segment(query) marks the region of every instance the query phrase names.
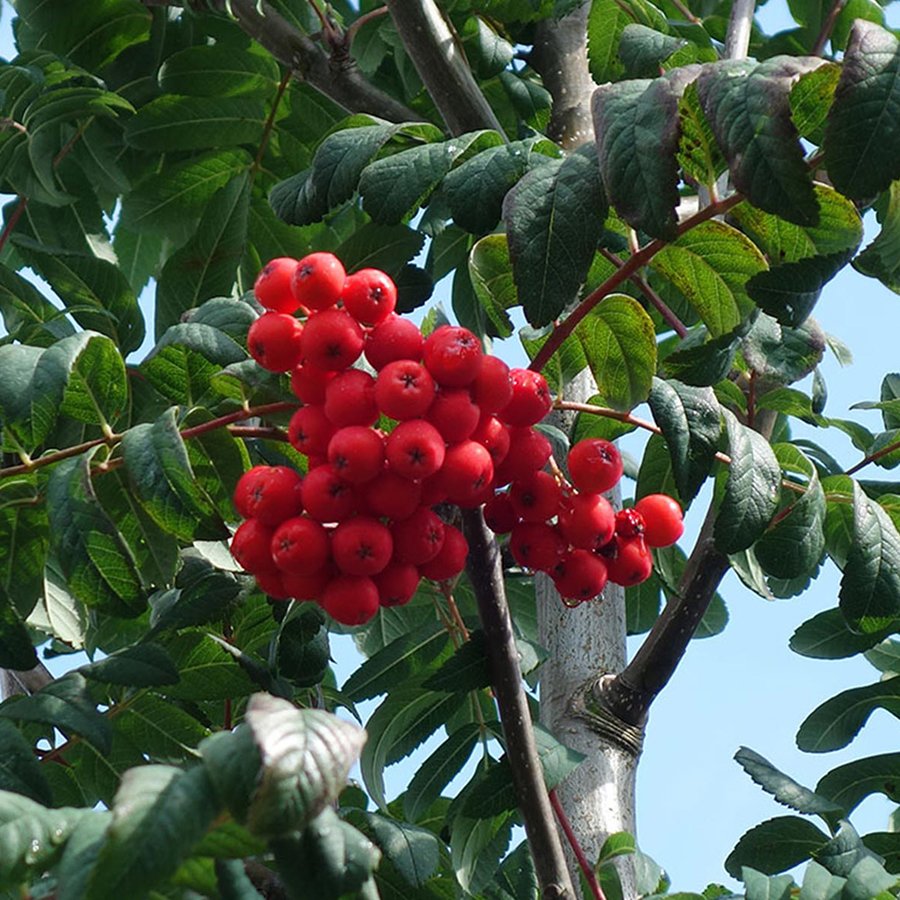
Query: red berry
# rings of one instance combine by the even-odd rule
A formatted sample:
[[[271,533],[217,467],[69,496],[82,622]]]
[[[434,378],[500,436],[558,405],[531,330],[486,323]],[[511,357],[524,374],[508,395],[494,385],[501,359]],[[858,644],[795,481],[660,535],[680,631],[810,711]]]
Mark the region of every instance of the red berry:
[[[552,447],[547,437],[531,427],[514,427],[508,429],[511,452],[507,454],[495,473],[495,484],[500,485],[526,477],[532,472],[542,469],[552,455]]]
[[[485,522],[491,530],[498,534],[508,534],[520,520],[513,507],[508,493],[499,493],[485,503],[483,511]]]
[[[232,539],[231,548],[232,555],[244,570],[254,573],[275,569],[275,565],[271,553],[271,541],[274,530],[255,519],[248,519],[239,526]]]
[[[410,564],[393,562],[373,578],[379,593],[380,606],[397,606],[406,604],[414,595],[418,587],[421,577],[417,568]]]
[[[601,552],[606,564],[609,580],[624,587],[636,585],[646,580],[652,572],[652,557],[643,536],[627,538],[616,536]]]
[[[325,611],[333,618],[342,624],[350,626],[364,624],[374,616],[379,607],[379,594],[373,579],[363,576],[341,575],[331,581],[321,594],[320,602]]]
[[[343,522],[337,527],[332,537],[332,553],[336,566],[346,575],[373,575],[383,570],[390,561],[393,549],[393,542],[389,529],[375,519],[364,517],[357,517]]]
[[[336,575],[333,564],[329,561],[322,567],[314,572],[294,573],[281,573],[281,578],[288,596],[300,600],[311,600],[319,597],[326,587]]]
[[[511,445],[509,428],[497,418],[491,415],[487,415],[482,417],[470,438],[486,448],[491,456],[495,468],[503,462],[507,456]]]
[[[303,257],[297,264],[291,280],[291,288],[296,301],[311,310],[323,310],[333,306],[340,297],[345,282],[345,270],[339,259],[331,253],[323,252],[316,252]]]
[[[353,425],[367,426],[376,423],[379,414],[375,396],[375,380],[367,372],[351,368],[339,373],[326,386],[324,410],[325,414],[334,425],[341,427]]]
[[[359,501],[351,484],[338,476],[331,466],[324,465],[311,470],[304,480],[302,493],[304,506],[309,516],[320,522],[338,522],[343,521],[355,513]]]
[[[393,313],[368,333],[365,343],[365,355],[370,364],[378,371],[390,362],[402,359],[421,361],[424,339],[418,327],[413,322]]]
[[[335,377],[336,373],[322,370],[302,360],[291,372],[291,388],[294,394],[305,404],[323,404],[325,400],[325,391],[328,383]]]
[[[513,390],[512,383],[510,379],[510,370],[506,363],[497,357],[489,356],[484,356],[480,370],[470,387],[473,398],[483,412],[495,413],[504,408],[512,400]]]
[[[466,506],[479,497],[486,487],[491,487],[493,478],[493,464],[489,453],[482,445],[470,440],[466,440],[447,448],[443,466],[440,472],[440,480],[450,502]]]
[[[601,593],[608,580],[607,568],[605,562],[590,551],[583,549],[573,549],[562,558],[553,573],[553,579],[557,590],[563,598],[582,602],[592,599]]]
[[[234,493],[234,502],[237,512],[244,518],[257,518],[264,524],[274,527],[286,519],[299,514],[302,510],[301,489],[302,479],[298,472],[288,466],[271,466],[259,465],[252,468],[243,474],[237,483]]]
[[[644,534],[645,528],[644,518],[638,510],[633,508],[619,510],[615,516],[615,533],[622,537],[633,537]]]
[[[538,522],[552,519],[558,513],[561,496],[561,488],[553,475],[537,470],[524,478],[513,482],[510,489],[510,500],[515,511],[525,521]]]
[[[292,596],[290,591],[285,584],[283,574],[285,574],[275,570],[255,572],[255,577],[257,584],[264,593],[273,598],[279,600],[285,600]]]
[[[299,452],[307,455],[320,456],[326,454],[329,442],[336,429],[334,425],[326,416],[323,407],[315,405],[303,406],[293,414],[288,426],[288,439],[292,446]]]
[[[546,381],[540,373],[527,369],[518,368],[510,370],[510,379],[512,386],[512,396],[508,404],[499,411],[499,418],[508,424],[515,426],[529,426],[538,423],[545,417],[552,407],[552,398]]]
[[[348,368],[361,354],[364,343],[364,336],[360,325],[344,310],[332,308],[311,316],[304,329],[301,344],[303,358],[312,365],[327,371],[338,371]]]
[[[375,384],[375,398],[378,408],[387,416],[402,421],[422,417],[432,404],[435,396],[435,384],[427,369],[419,363],[411,360],[398,360],[389,363],[382,368]]]
[[[282,523],[274,532],[271,543],[271,553],[277,567],[284,572],[305,573],[313,572],[323,567],[329,556],[329,539],[326,531],[321,524],[303,516],[298,516]]]
[[[433,507],[445,502],[449,498],[443,477],[443,472],[440,470],[433,475],[425,479],[421,483],[421,490],[420,505],[424,506]]]
[[[365,325],[377,325],[387,318],[395,309],[397,298],[397,289],[392,279],[385,272],[372,268],[365,268],[346,278],[341,296],[344,306],[356,320]]]
[[[403,519],[409,517],[420,505],[422,490],[421,485],[389,470],[385,470],[363,486],[363,501],[368,512],[376,516],[381,516],[392,519]]]
[[[279,257],[271,260],[265,265],[258,275],[254,284],[254,294],[256,298],[263,307],[276,312],[291,314],[297,309],[298,303],[292,292],[291,281],[298,264],[296,259],[285,257]]]
[[[521,566],[541,571],[549,572],[555,567],[567,549],[567,545],[556,529],[544,522],[524,522],[514,526],[509,539],[509,548],[514,560]]]
[[[332,437],[328,446],[328,461],[340,477],[354,484],[364,484],[384,472],[384,441],[380,433],[363,426],[348,426],[337,431]]]
[[[465,567],[469,549],[467,541],[461,531],[450,525],[445,525],[445,535],[443,544],[438,554],[430,561],[421,565],[419,569],[420,575],[434,581],[444,581],[455,577],[461,573]]]
[[[465,387],[475,379],[481,368],[483,353],[479,339],[469,330],[461,327],[445,325],[435,330],[425,341],[423,349],[424,363],[437,383],[450,387]]]
[[[600,438],[588,438],[580,441],[571,448],[568,455],[568,466],[572,483],[582,492],[601,493],[608,491],[617,484],[623,473],[623,465],[621,457],[616,447],[608,441]]]
[[[297,364],[301,354],[302,336],[305,330],[301,322],[288,314],[272,312],[267,312],[254,321],[249,328],[247,339],[249,353],[258,364],[269,371],[280,372],[287,372]]]
[[[682,510],[680,504],[673,498],[664,494],[650,494],[637,501],[635,508],[643,516],[645,525],[644,538],[649,547],[665,547],[674,544],[681,536],[684,530]]]
[[[427,418],[438,430],[447,443],[454,444],[469,438],[475,430],[481,417],[480,409],[472,400],[468,391],[461,389],[442,389],[435,397],[427,412]]]
[[[391,470],[411,480],[423,480],[438,471],[444,463],[445,453],[445,444],[438,431],[429,423],[420,418],[400,423],[388,437],[386,443],[386,457]]]
[[[439,553],[445,538],[445,523],[428,507],[420,507],[408,518],[394,523],[391,528],[394,548],[394,557],[396,561],[419,566],[431,560]]]
[[[562,502],[558,517],[558,527],[564,538],[574,547],[589,550],[596,550],[608,543],[614,535],[616,519],[614,509],[605,498],[598,494],[574,494]]]

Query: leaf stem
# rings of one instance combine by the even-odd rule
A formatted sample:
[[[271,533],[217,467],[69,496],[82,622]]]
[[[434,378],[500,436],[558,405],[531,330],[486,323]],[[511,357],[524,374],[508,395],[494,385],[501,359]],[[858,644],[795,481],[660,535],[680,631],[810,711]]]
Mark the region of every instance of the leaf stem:
[[[550,802],[560,826],[564,833],[593,896],[594,900],[606,900],[605,896],[599,883],[594,870],[587,858],[555,789],[551,789],[549,793]]]
[[[382,6],[361,15],[355,21],[350,24],[346,30],[344,38],[347,45],[352,47],[352,42],[359,29],[370,21],[389,13],[387,6]]]
[[[530,364],[529,368],[539,372],[569,336],[594,307],[646,264],[668,244],[660,239],[654,239],[637,251],[612,275],[585,298],[579,304],[565,320],[558,324]],[[727,197],[707,206],[679,224],[677,231],[679,236],[696,227],[703,222],[723,214],[745,199],[741,193],[735,192]]]
[[[852,475],[871,463],[876,461],[891,453],[900,449],[900,440],[889,444],[877,451],[865,457],[853,466],[845,471],[844,475]]]
[[[22,195],[18,195],[18,201],[9,218],[5,224],[2,233],[0,233],[0,252],[4,248],[21,217],[24,213],[28,203],[28,199]]]
[[[829,10],[828,14],[823,22],[821,29],[811,50],[811,55],[816,56],[822,56],[824,51],[825,46],[828,42],[835,26],[837,19],[847,3],[847,0],[835,0]]]
[[[264,126],[264,132],[255,158],[251,168],[251,178],[258,172],[261,165],[263,155],[267,147],[273,130],[275,118],[281,101],[293,75],[289,70],[284,73],[280,82],[268,116]]]

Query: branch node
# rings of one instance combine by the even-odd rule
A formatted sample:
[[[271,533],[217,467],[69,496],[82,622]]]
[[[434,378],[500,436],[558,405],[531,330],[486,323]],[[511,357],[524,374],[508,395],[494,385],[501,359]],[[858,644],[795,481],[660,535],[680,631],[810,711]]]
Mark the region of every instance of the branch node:
[[[644,721],[637,725],[627,723],[609,709],[605,696],[609,685],[613,684],[614,676],[610,674],[604,674],[586,682],[573,693],[568,705],[568,711],[572,716],[585,722],[595,734],[619,747],[637,759],[642,751],[644,732]]]

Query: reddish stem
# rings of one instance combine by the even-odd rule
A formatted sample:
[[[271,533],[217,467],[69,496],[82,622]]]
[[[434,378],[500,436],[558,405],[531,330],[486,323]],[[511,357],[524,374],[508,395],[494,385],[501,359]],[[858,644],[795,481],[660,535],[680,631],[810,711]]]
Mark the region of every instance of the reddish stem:
[[[0,235],[0,252],[4,248],[18,222],[26,209],[28,201],[26,197],[19,195],[19,199],[17,205],[13,210]]]
[[[588,861],[555,790],[549,790],[549,798],[558,822],[563,831],[574,854],[581,870],[590,888],[594,900],[606,900],[606,899],[592,866]]]
[[[252,173],[254,174],[259,170],[263,155],[269,142],[274,125],[275,117],[282,98],[292,77],[292,71],[286,71],[280,82],[268,116],[265,124],[262,139],[252,166]]]

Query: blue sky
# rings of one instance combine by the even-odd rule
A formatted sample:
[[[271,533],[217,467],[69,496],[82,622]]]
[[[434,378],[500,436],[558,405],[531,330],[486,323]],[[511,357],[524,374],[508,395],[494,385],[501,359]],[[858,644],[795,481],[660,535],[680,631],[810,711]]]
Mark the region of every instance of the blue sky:
[[[701,889],[708,881],[730,882],[720,865],[742,833],[757,822],[786,812],[752,783],[731,758],[739,746],[746,744],[810,787],[829,769],[850,759],[896,749],[898,725],[886,712],[877,711],[854,743],[843,752],[819,756],[800,753],[793,740],[798,725],[813,708],[838,691],[876,680],[879,674],[861,658],[828,663],[801,658],[788,650],[788,639],[796,627],[815,613],[837,605],[838,573],[830,566],[807,593],[789,601],[766,602],[748,591],[729,574],[721,588],[731,617],[724,635],[694,643],[672,681],[652,709],[638,780],[638,833],[641,846],[668,870],[675,890]],[[839,337],[854,352],[854,365],[842,369],[830,353],[821,367],[829,388],[828,415],[856,417],[876,431],[879,427],[878,412],[849,412],[849,407],[859,400],[877,399],[882,376],[900,364],[897,358],[898,298],[882,286],[847,269],[829,285],[814,314],[826,331]],[[853,817],[860,831],[884,830],[892,805],[879,796],[866,801]],[[835,432],[810,434],[848,467],[860,457],[846,438]],[[786,4],[770,0],[764,11],[767,31],[778,30],[786,19]],[[393,767],[388,788],[399,792],[415,767],[416,756]],[[0,54],[10,57],[10,7],[5,1],[0,29]],[[345,639],[336,660],[341,683],[356,664]],[[630,639],[632,653],[641,639]]]

